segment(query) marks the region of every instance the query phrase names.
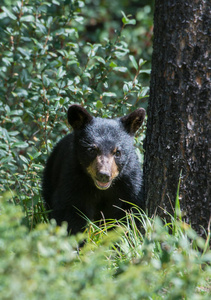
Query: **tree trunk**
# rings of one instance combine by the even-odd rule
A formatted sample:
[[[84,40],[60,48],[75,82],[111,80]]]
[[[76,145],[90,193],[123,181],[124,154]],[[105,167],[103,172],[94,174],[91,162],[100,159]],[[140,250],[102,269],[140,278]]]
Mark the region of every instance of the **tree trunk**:
[[[162,217],[167,216],[166,212],[173,213],[179,179],[181,173],[181,181],[179,194],[181,207],[185,221],[190,224],[199,233],[204,236],[202,226],[207,230],[211,212],[210,169],[211,156],[208,147],[210,140],[210,121],[211,117],[210,104],[210,91],[211,87],[210,76],[210,52],[211,46],[210,31],[211,25],[210,0],[171,0],[167,1],[155,0],[154,27],[154,47],[153,51],[150,96],[148,111],[148,120],[145,147],[144,176],[144,189],[146,205],[150,215],[156,211]]]

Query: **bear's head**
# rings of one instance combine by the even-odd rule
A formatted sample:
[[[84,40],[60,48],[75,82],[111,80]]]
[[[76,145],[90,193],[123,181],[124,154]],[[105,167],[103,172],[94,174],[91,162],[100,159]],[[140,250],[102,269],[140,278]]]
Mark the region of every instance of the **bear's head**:
[[[122,169],[127,166],[131,156],[136,155],[133,143],[133,137],[136,131],[139,129],[143,122],[145,117],[145,111],[143,108],[139,108],[127,115],[116,119],[110,119],[96,118],[89,114],[86,109],[78,105],[71,105],[68,110],[68,122],[74,128],[75,146],[78,159],[83,168],[91,177],[96,187],[101,190],[105,190],[109,188],[121,174]]]

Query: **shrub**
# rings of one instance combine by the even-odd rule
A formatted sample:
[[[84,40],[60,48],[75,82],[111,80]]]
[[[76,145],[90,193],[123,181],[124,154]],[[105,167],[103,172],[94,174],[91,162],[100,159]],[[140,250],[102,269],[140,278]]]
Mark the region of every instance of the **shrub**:
[[[159,219],[151,220],[144,215],[138,214],[144,227],[141,234],[135,226],[119,224],[116,231],[100,233],[96,230],[92,233],[100,238],[95,240],[91,239],[81,250],[79,255],[77,249],[77,243],[86,236],[81,235],[67,237],[66,232],[66,227],[56,227],[55,223],[47,224],[40,224],[33,230],[29,232],[28,228],[22,224],[23,214],[19,206],[10,205],[5,199],[0,201],[0,298],[17,300],[46,299],[69,299],[161,299],[210,299],[211,294],[210,285],[211,268],[209,264],[211,260],[211,253],[207,252],[203,254],[193,249],[193,243],[203,248],[205,243],[188,227],[181,223],[177,224],[177,234],[171,236],[168,232],[168,226],[164,226]],[[127,215],[128,222],[134,224],[132,215]]]
[[[2,51],[0,57],[0,169],[0,192],[15,191],[13,198],[15,203],[20,203],[24,209],[26,214],[25,222],[32,228],[37,222],[46,221],[41,201],[40,188],[40,180],[44,163],[53,146],[69,130],[66,118],[66,111],[71,103],[80,103],[93,113],[105,117],[115,117],[126,113],[134,106],[146,105],[145,100],[148,88],[140,83],[139,78],[143,74],[148,74],[149,70],[143,69],[145,61],[141,58],[135,58],[133,49],[127,44],[129,35],[127,28],[132,28],[136,21],[122,13],[122,20],[115,21],[117,31],[104,39],[99,36],[100,41],[92,42],[86,35],[88,23],[89,11],[85,3],[77,0],[47,1],[36,0],[24,1],[4,1],[8,6],[1,6],[0,21],[0,43]],[[139,25],[142,29],[145,25]],[[139,140],[143,139],[143,134]]]

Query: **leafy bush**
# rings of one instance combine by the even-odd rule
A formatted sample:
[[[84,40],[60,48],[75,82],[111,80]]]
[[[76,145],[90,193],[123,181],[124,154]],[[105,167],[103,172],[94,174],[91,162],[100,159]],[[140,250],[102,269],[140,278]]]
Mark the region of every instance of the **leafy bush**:
[[[211,252],[201,253],[194,249],[193,245],[204,248],[204,241],[195,234],[189,227],[182,223],[177,223],[177,231],[176,235],[169,235],[169,226],[164,226],[159,219],[150,220],[144,215],[139,214],[144,229],[141,234],[133,221],[134,216],[128,215],[127,219],[133,226],[119,224],[116,231],[105,233],[95,231],[91,233],[101,237],[95,241],[91,239],[81,250],[79,255],[77,251],[77,243],[85,237],[81,235],[67,237],[66,232],[66,227],[56,227],[55,223],[47,224],[39,224],[34,230],[30,231],[22,223],[23,214],[18,206],[10,205],[5,199],[0,201],[0,298],[17,300],[46,299],[107,299],[188,299],[210,299],[211,293],[210,284],[211,269],[210,265],[211,259]]]
[[[66,111],[70,104],[78,103],[88,108],[92,113],[105,117],[113,117],[128,113],[132,107],[146,105],[145,99],[149,86],[142,85],[139,80],[140,76],[149,76],[149,69],[145,68],[145,60],[135,55],[134,46],[140,47],[137,41],[130,45],[133,30],[145,32],[152,22],[150,16],[150,6],[145,6],[137,11],[137,16],[141,21],[145,9],[147,22],[135,26],[136,20],[122,13],[120,19],[120,10],[111,34],[97,35],[94,40],[87,34],[91,20],[99,20],[99,16],[96,12],[91,15],[90,8],[100,3],[93,4],[89,1],[85,2],[76,0],[48,1],[35,0],[25,1],[16,1],[4,0],[5,5],[1,7],[0,20],[0,45],[2,50],[0,57],[0,171],[0,192],[15,191],[13,198],[14,202],[22,204],[27,216],[25,220],[31,228],[36,223],[45,220],[40,192],[40,180],[44,163],[53,146],[69,130],[66,118]],[[102,4],[100,10],[102,18],[112,1],[108,0],[106,5]],[[149,54],[145,49],[143,54],[149,58]],[[144,138],[142,134],[139,142]],[[112,20],[109,28],[112,29]],[[147,77],[142,77],[144,82]]]

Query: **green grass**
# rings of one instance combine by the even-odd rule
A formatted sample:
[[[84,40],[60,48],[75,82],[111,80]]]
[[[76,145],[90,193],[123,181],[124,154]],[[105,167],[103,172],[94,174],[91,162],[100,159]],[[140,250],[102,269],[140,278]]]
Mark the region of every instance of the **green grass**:
[[[19,206],[11,204],[3,197],[0,202],[0,299],[90,299],[198,299],[211,299],[211,252],[209,248],[209,233],[206,241],[197,235],[190,226],[173,217],[170,223],[162,222],[158,217],[150,218],[135,207],[133,213],[128,213],[125,218],[117,222],[104,220],[100,227],[91,222],[84,233],[76,236],[66,236],[66,226],[57,227],[55,222],[38,224],[31,232],[22,222],[24,216]],[[78,252],[77,245],[85,239],[87,242]]]

